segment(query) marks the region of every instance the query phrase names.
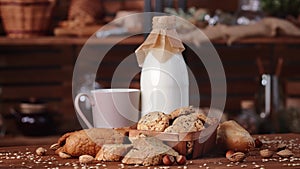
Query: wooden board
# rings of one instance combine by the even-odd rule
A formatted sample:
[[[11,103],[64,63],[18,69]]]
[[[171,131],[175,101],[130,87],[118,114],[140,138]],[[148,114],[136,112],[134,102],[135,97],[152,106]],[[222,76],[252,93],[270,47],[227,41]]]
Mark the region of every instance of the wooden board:
[[[298,157],[300,156],[299,144],[300,144],[299,140],[300,134],[274,134],[272,135],[255,135],[254,138],[259,138],[264,142],[263,148],[268,148],[268,146],[274,147],[280,142],[285,142],[288,144],[293,144],[291,149],[295,155],[294,161],[289,159],[285,161],[279,161],[284,158],[280,158],[276,155],[270,159],[276,159],[274,160],[267,160],[263,162],[259,154],[259,149],[255,149],[248,154],[246,159],[244,162],[236,163],[232,163],[228,161],[225,157],[225,153],[217,151],[217,147],[215,147],[215,152],[210,153],[206,153],[204,157],[198,159],[188,160],[185,166],[180,166],[175,165],[167,167],[172,169],[185,168],[204,168],[208,167],[211,168],[226,169],[231,168],[229,169],[252,168],[257,168],[259,167],[276,169],[289,168],[294,169],[299,167],[299,161]],[[43,145],[22,146],[8,147],[0,147],[0,156],[1,160],[0,164],[0,168],[31,168],[33,169],[48,168],[46,167],[53,168],[57,167],[67,169],[72,169],[76,166],[80,168],[83,166],[88,167],[94,167],[114,169],[122,168],[121,162],[101,162],[95,161],[91,164],[81,165],[78,160],[78,158],[66,159],[62,159],[55,155],[53,151],[49,150],[49,144],[45,144]],[[48,150],[46,156],[39,156],[35,155],[35,149],[41,146],[44,147]],[[148,168],[146,167],[130,165],[124,165],[124,168]],[[28,156],[30,155],[38,160],[31,160]],[[150,166],[150,168],[158,167],[165,167],[167,166]],[[39,160],[40,158],[40,163],[36,163],[35,161]],[[21,156],[17,159],[16,156]]]

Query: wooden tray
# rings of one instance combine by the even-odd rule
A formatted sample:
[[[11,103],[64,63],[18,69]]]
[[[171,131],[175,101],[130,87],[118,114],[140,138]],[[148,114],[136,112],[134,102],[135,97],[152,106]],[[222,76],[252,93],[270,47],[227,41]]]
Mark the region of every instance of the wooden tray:
[[[136,137],[142,134],[148,136],[156,137],[157,138],[161,140],[168,145],[172,147],[179,153],[182,155],[185,155],[187,159],[195,159],[203,156],[203,155],[208,153],[212,148],[216,146],[216,140],[217,128],[218,124],[214,124],[205,129],[201,131],[196,132],[176,133],[170,133],[151,131],[139,130],[133,129],[129,130],[129,137]],[[190,150],[189,146],[192,145],[191,149]]]

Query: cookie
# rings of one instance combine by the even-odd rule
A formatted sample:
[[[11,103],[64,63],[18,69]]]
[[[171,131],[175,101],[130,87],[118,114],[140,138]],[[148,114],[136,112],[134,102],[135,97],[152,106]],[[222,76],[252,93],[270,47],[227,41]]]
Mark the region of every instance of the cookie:
[[[186,115],[196,112],[196,109],[191,106],[187,107],[185,107],[179,108],[175,110],[169,114],[169,118],[173,120],[178,117],[182,115]]]
[[[96,160],[101,161],[120,161],[125,155],[133,146],[132,144],[104,144],[100,150],[97,154],[95,158]]]
[[[202,124],[205,124],[207,126],[211,125],[213,123],[212,119],[208,118],[202,111],[197,111],[199,112],[192,113],[188,115],[187,116],[193,119],[195,119],[195,118],[199,120],[201,120]]]
[[[182,115],[184,116],[177,117],[174,121],[172,125],[167,128],[166,128],[164,132],[173,133],[191,132],[193,132],[201,130],[204,128],[203,124],[201,120],[197,119],[197,116],[186,115]]]
[[[137,127],[138,130],[143,130],[160,131],[164,131],[169,125],[169,119],[168,115],[167,115],[162,112],[157,112],[157,111],[155,112],[151,112],[142,117],[139,121]]]

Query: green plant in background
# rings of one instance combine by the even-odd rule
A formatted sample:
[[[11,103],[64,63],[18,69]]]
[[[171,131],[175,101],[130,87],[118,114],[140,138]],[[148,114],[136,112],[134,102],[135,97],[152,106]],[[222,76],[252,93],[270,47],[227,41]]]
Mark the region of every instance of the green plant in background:
[[[281,17],[283,18],[289,15],[291,15],[297,17],[300,12],[300,0],[261,0],[261,5],[264,12],[268,15],[279,17]]]

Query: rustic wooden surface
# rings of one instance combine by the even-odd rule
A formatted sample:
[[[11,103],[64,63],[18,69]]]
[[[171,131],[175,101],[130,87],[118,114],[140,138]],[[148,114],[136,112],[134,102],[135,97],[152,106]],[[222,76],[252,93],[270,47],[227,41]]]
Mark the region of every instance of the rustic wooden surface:
[[[279,143],[286,143],[291,151],[292,150],[295,156],[290,158],[281,158],[276,155],[271,158],[267,160],[260,157],[258,153],[258,149],[251,151],[248,155],[244,162],[237,163],[231,163],[225,158],[223,153],[212,153],[203,158],[199,159],[188,160],[187,164],[183,166],[172,166],[169,168],[207,168],[211,169],[215,168],[222,169],[226,169],[230,168],[234,169],[243,168],[278,169],[283,168],[300,168],[300,134],[275,134],[271,135],[257,135],[253,137],[260,138],[264,144],[262,148],[275,147]],[[0,147],[0,168],[6,169],[13,168],[31,168],[35,169],[48,168],[59,168],[63,169],[82,168],[148,168],[149,167],[126,165],[122,166],[120,162],[100,162],[94,161],[93,163],[85,165],[79,163],[77,158],[69,159],[62,159],[53,153],[53,151],[49,150],[49,145],[35,145],[37,146],[5,147]],[[35,153],[35,149],[40,146],[44,147],[48,150],[46,156],[37,156]],[[164,166],[150,166],[150,169],[166,167]]]

